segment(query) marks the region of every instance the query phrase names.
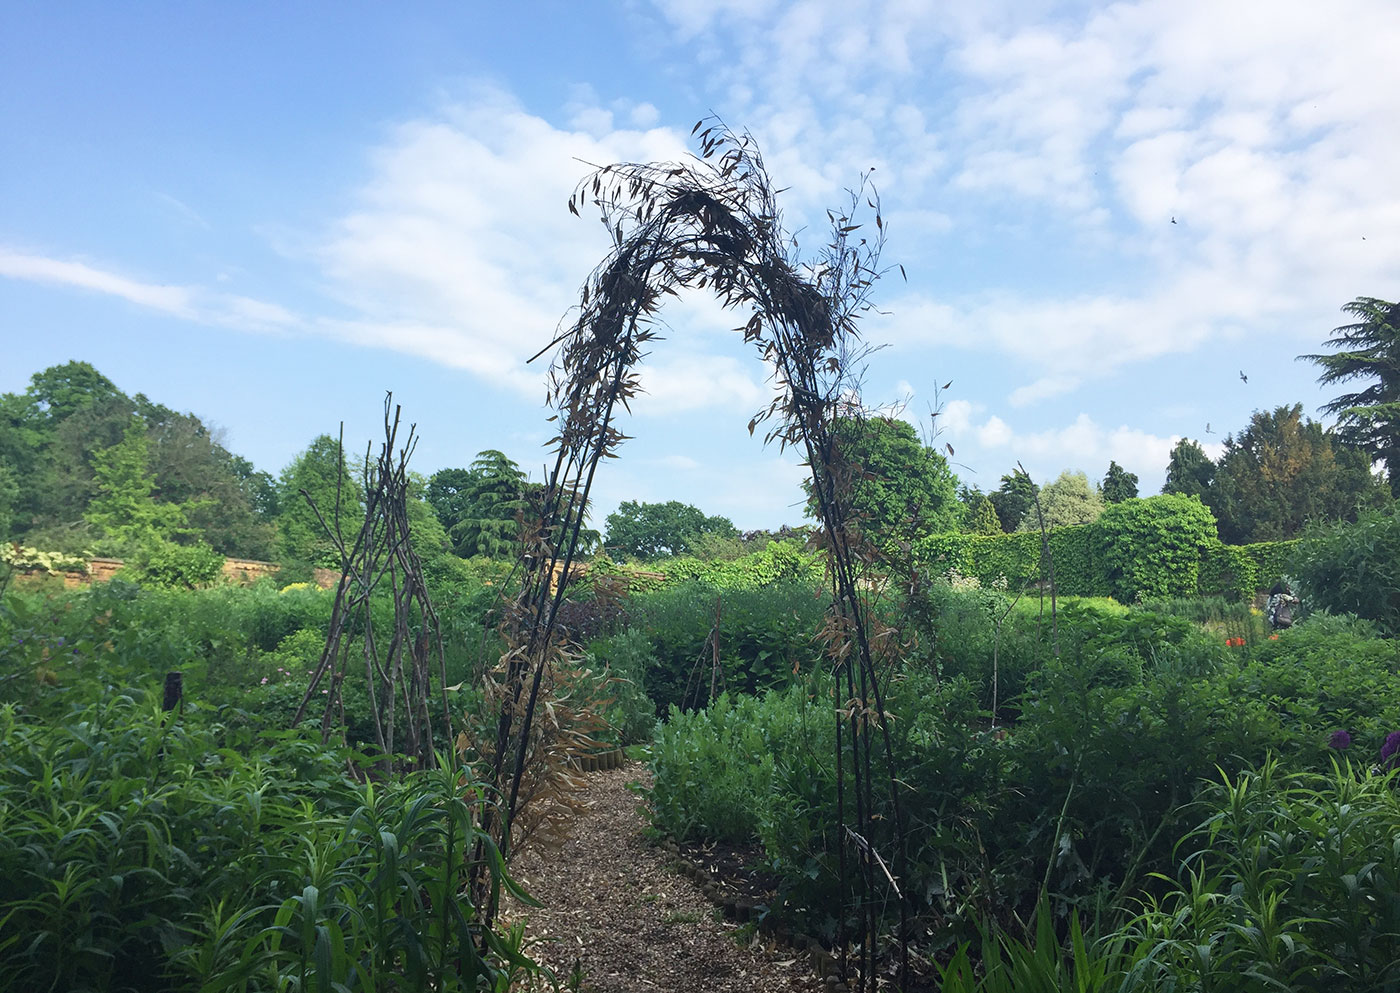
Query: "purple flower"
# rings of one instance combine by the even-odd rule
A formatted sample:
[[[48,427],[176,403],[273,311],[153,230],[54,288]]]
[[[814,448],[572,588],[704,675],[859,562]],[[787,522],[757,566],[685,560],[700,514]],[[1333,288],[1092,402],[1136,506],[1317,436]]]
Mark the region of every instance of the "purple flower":
[[[1352,740],[1350,734],[1345,730],[1337,730],[1332,733],[1329,742],[1329,747],[1340,750],[1343,750],[1350,747]]]
[[[1400,731],[1394,731],[1388,735],[1381,749],[1380,757],[1381,767],[1386,770],[1400,767]]]

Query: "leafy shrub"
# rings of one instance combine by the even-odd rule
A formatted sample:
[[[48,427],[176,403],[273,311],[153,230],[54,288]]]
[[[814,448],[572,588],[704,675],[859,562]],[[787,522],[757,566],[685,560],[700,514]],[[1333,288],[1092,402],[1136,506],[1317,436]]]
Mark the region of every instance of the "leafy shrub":
[[[1198,499],[1177,494],[1169,494],[1143,499],[1130,499],[1110,505],[1095,522],[1093,538],[1110,594],[1124,604],[1143,598],[1191,595],[1197,591],[1198,569],[1202,551],[1217,538],[1215,516]]]
[[[1124,931],[1142,949],[1123,989],[1336,990],[1376,991],[1400,988],[1400,830],[1400,806],[1392,777],[1364,774],[1343,763],[1328,773],[1286,773],[1272,760],[1258,770],[1214,783],[1201,801],[1208,817],[1180,845],[1187,853],[1173,889],[1150,903]]]
[[[723,694],[706,709],[687,713],[672,707],[668,720],[657,728],[651,759],[654,775],[651,804],[655,826],[680,840],[709,839],[743,842],[757,837],[759,819],[770,802],[774,762],[764,717],[785,703],[783,696],[776,694],[760,699]]]
[[[1299,542],[1296,559],[1296,573],[1301,583],[1304,601],[1336,613],[1347,612],[1374,621],[1383,633],[1390,636],[1400,634],[1400,504],[1393,503],[1383,510],[1364,511],[1354,524],[1343,522],[1324,522],[1311,525]]]
[[[646,634],[656,661],[645,673],[644,687],[662,715],[672,706],[693,707],[708,700],[712,683],[733,693],[749,694],[788,685],[795,673],[810,671],[821,657],[814,640],[823,623],[828,598],[809,585],[793,581],[765,587],[721,590],[697,580],[633,596],[628,607],[630,627]],[[716,643],[720,664],[717,672],[714,665]]]
[[[643,686],[646,672],[656,663],[648,642],[642,631],[629,630],[609,637],[597,639],[588,646],[586,664],[601,666],[605,675],[610,678],[608,692],[613,701],[604,711],[604,716],[618,736],[618,744],[627,745],[651,741],[657,723],[655,705],[646,695]]]
[[[20,721],[12,709],[0,710],[0,988],[17,990],[354,989],[470,990],[505,987],[510,971],[530,967],[505,936],[484,932],[465,892],[478,843],[500,871],[499,860],[475,823],[483,792],[450,766],[381,787],[357,785],[342,774],[348,756],[291,733],[262,741],[256,760],[221,746],[215,731],[186,728],[131,698],[118,698],[49,726]]]

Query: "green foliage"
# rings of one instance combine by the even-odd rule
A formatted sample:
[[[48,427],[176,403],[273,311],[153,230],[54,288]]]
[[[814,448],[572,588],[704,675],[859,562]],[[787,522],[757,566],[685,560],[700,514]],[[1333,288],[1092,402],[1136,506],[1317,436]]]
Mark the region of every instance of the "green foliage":
[[[780,581],[770,585],[722,588],[695,579],[633,596],[628,606],[629,627],[645,633],[656,662],[645,673],[645,689],[661,715],[671,706],[692,707],[708,702],[712,685],[733,694],[750,694],[787,685],[798,674],[812,671],[821,657],[814,639],[823,624],[829,597],[802,581]]]
[[[98,492],[88,508],[87,519],[104,538],[103,551],[120,555],[129,554],[152,538],[168,540],[190,534],[185,507],[175,504],[157,502],[154,497],[155,482],[148,469],[149,460],[146,427],[134,417],[128,425],[122,441],[98,454],[93,465]]]
[[[607,690],[613,702],[604,710],[604,717],[617,735],[619,745],[631,745],[650,741],[656,728],[656,706],[644,691],[645,676],[657,663],[647,637],[640,630],[626,630],[617,634],[597,639],[589,644],[584,664],[602,667],[604,675],[611,680]]]
[[[655,784],[650,797],[655,825],[679,840],[710,839],[742,842],[757,837],[760,818],[770,802],[774,760],[768,734],[769,722],[762,719],[783,706],[786,698],[776,693],[760,700],[753,697],[722,694],[709,708],[686,714],[672,707],[667,722],[658,726],[651,756]]]
[[[98,550],[125,558],[127,578],[156,585],[192,587],[210,582],[220,574],[224,557],[202,541],[192,540],[198,530],[190,526],[188,516],[199,504],[158,502],[154,496],[154,479],[148,470],[149,452],[146,427],[142,421],[133,417],[121,442],[97,454],[93,464],[98,491],[88,508],[87,520],[102,536]]]
[[[1392,504],[1384,509],[1363,513],[1355,523],[1329,522],[1313,524],[1298,544],[1296,556],[1296,574],[1302,584],[1304,597],[1309,604],[1337,613],[1348,612],[1375,622],[1383,631],[1392,636],[1400,634],[1400,504]]]
[[[343,454],[337,441],[328,435],[320,435],[282,471],[279,481],[278,503],[280,510],[277,520],[279,554],[295,560],[309,561],[318,566],[333,568],[340,566],[339,555],[321,523],[307,502],[308,495],[328,525],[334,528],[338,520],[344,534],[356,533],[363,517],[363,500],[358,485],[348,472]]]
[[[738,533],[731,521],[721,516],[707,516],[696,507],[673,500],[665,503],[654,504],[632,501],[622,501],[617,511],[607,516],[605,546],[611,554],[646,560],[652,560],[665,556],[683,556],[693,554],[702,536],[713,535],[722,538],[738,538]]]
[[[1302,418],[1302,405],[1280,406],[1270,413],[1256,411],[1245,431],[1225,438],[1225,451],[1219,462],[1214,485],[1205,498],[1219,518],[1221,539],[1234,543],[1287,539],[1298,535],[1308,521],[1328,519],[1355,519],[1358,512],[1389,497],[1370,473],[1368,459],[1335,443],[1335,435],[1318,423]]]
[[[976,510],[972,517],[968,530],[973,534],[984,536],[995,536],[1003,533],[1000,520],[990,499],[984,498],[978,505]]]
[[[1015,532],[1018,526],[1034,506],[1034,499],[1040,488],[1025,473],[1015,472],[1001,477],[999,489],[989,496],[1005,533]]]
[[[466,887],[474,852],[482,851],[503,884],[499,858],[475,822],[483,791],[449,765],[384,786],[357,785],[343,775],[347,756],[294,734],[263,740],[254,759],[221,745],[216,730],[190,729],[140,702],[120,698],[46,726],[23,721],[9,708],[0,711],[0,986],[6,989],[123,990],[352,989],[456,990],[505,989],[512,972],[534,969],[507,936],[483,931]]]
[[[1040,531],[1043,516],[1045,527],[1052,529],[1090,523],[1097,519],[1104,509],[1103,500],[1090,484],[1085,473],[1066,471],[1039,492],[1038,507],[1034,502],[1017,526],[1018,531]]]
[[[1163,495],[1142,500],[1134,498],[1111,504],[1097,521],[1093,534],[1110,595],[1125,603],[1140,599],[1193,595],[1198,589],[1198,569],[1203,553],[1217,540],[1215,519],[1209,510],[1196,499],[1177,495]]]
[[[1106,504],[1114,504],[1138,497],[1138,477],[1111,460],[1108,469],[1100,487],[1103,500]]]
[[[668,583],[700,582],[723,591],[754,589],[776,583],[801,581],[816,584],[821,582],[825,569],[818,554],[807,551],[799,538],[770,542],[756,552],[731,560],[708,560],[690,557],[681,557],[657,563],[657,567],[663,570]]]
[[[1367,773],[1341,762],[1328,773],[1287,772],[1271,760],[1254,772],[1221,778],[1201,800],[1205,820],[1181,845],[1187,855],[1170,891],[1151,900],[1124,932],[1144,949],[1126,989],[1333,990],[1390,990],[1400,986],[1400,852],[1400,804],[1391,778]]]
[[[1172,450],[1162,491],[1164,495],[1176,494],[1197,497],[1208,503],[1207,496],[1211,494],[1217,468],[1198,442],[1190,439],[1181,438]]]
[[[497,450],[480,451],[468,470],[444,470],[433,477],[438,483],[438,504],[446,508],[445,526],[453,542],[453,551],[461,557],[484,556],[490,558],[510,559],[519,556],[521,536],[520,519],[524,509],[525,475],[513,461]]]
[[[1260,583],[1261,575],[1255,558],[1247,551],[1246,547],[1226,545],[1218,540],[1207,542],[1202,552],[1198,572],[1198,592],[1208,596],[1220,596],[1233,601],[1243,601],[1252,598],[1256,591],[1269,584]]]
[[[1341,348],[1339,352],[1298,356],[1321,365],[1320,384],[1330,385],[1355,379],[1374,380],[1363,390],[1342,395],[1322,407],[1323,411],[1337,416],[1339,432],[1343,440],[1365,452],[1371,462],[1380,461],[1386,466],[1392,496],[1400,499],[1400,304],[1369,297],[1358,297],[1341,309],[1350,316],[1358,318],[1357,322],[1334,329],[1332,338],[1323,343],[1330,348]]]
[[[849,502],[855,520],[879,543],[907,541],[919,535],[956,529],[961,512],[956,493],[956,479],[943,455],[922,443],[911,424],[893,417],[875,416],[860,418],[838,418],[833,427],[833,440],[840,458],[851,470]],[[807,516],[818,518],[817,504],[809,482],[803,484],[808,495]]]

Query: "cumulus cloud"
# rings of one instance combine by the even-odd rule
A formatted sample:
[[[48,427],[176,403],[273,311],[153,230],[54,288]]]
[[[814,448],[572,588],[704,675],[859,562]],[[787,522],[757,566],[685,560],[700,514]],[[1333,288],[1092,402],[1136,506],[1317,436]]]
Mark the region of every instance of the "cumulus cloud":
[[[779,7],[750,5],[742,17],[687,0],[657,0],[681,38],[710,41],[715,73],[728,80],[733,109],[759,137],[775,172],[791,182],[799,213],[831,200],[859,170],[875,164],[894,237],[911,236],[915,248],[954,251],[957,243],[1022,239],[1021,248],[1113,272],[1102,291],[1084,292],[1094,278],[1061,280],[1070,290],[981,281],[975,297],[950,286],[936,303],[926,294],[882,301],[896,316],[893,339],[919,351],[935,345],[993,350],[1023,361],[1009,398],[1015,404],[1038,404],[1129,366],[1168,354],[1193,352],[1252,332],[1314,340],[1345,300],[1392,282],[1400,263],[1400,186],[1392,179],[1400,150],[1400,63],[1390,56],[1400,38],[1400,7],[1382,2],[1351,0],[1332,6],[1250,0],[1225,6],[1205,0],[1141,0],[1085,9],[1021,3],[982,4],[952,11],[899,0],[813,0]],[[1031,212],[1052,220],[1049,239],[1016,218]],[[1005,219],[995,231],[985,230],[989,210]],[[912,103],[909,92],[933,94]]]
[[[362,316],[330,328],[361,343],[402,350],[474,372],[535,399],[545,370],[524,362],[550,341],[585,277],[598,264],[610,242],[600,226],[566,212],[564,204],[593,162],[676,160],[688,154],[684,134],[651,126],[658,114],[650,104],[622,102],[603,108],[590,88],[577,89],[569,106],[570,126],[562,129],[523,109],[511,95],[484,87],[435,116],[399,124],[372,155],[373,174],[315,251],[334,292]],[[710,406],[757,403],[763,394],[752,375],[731,357],[694,350],[683,358],[668,356],[668,345],[639,369],[645,394],[633,406],[640,413],[663,415]],[[694,297],[663,314],[676,328],[721,331],[739,322],[708,298]],[[640,126],[618,127],[620,117]]]

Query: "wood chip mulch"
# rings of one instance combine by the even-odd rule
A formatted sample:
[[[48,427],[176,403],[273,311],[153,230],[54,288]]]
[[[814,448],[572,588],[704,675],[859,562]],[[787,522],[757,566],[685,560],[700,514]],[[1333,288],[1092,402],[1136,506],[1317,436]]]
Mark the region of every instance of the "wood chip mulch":
[[[641,836],[646,821],[640,796],[626,788],[628,783],[650,784],[649,772],[643,764],[630,762],[617,769],[589,774],[584,797],[588,809],[577,818],[572,836],[559,851],[524,849],[512,860],[512,874],[543,907],[508,906],[507,919],[527,919],[527,934],[540,941],[529,953],[552,968],[562,982],[581,969],[583,993],[626,993],[655,990],[679,993],[751,993],[756,990],[778,993],[814,993],[827,987],[812,973],[808,957],[723,917],[692,880],[673,870],[674,857]]]

